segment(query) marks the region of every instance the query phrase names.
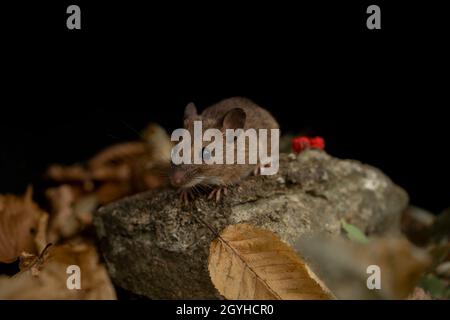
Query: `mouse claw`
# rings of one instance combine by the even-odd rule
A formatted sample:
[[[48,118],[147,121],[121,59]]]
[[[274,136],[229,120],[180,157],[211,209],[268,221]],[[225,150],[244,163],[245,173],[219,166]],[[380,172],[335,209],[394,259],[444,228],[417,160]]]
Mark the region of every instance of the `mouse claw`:
[[[190,189],[182,189],[180,193],[180,200],[183,204],[188,205],[190,201],[191,197],[192,199],[193,197],[192,193]]]
[[[215,198],[215,201],[218,202],[220,201],[222,193],[224,196],[228,194],[228,189],[225,187],[215,187],[211,192],[208,197],[210,200]]]

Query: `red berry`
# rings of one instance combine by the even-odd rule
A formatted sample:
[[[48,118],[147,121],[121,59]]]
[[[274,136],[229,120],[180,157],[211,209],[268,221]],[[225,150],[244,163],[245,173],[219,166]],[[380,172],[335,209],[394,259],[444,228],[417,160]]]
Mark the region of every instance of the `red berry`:
[[[325,144],[325,140],[321,137],[319,137],[309,138],[305,136],[299,136],[292,139],[292,148],[295,153],[299,153],[309,148],[314,148],[322,150],[324,150]]]
[[[306,149],[310,147],[310,139],[304,136],[300,136],[292,139],[292,148],[294,152],[299,153]]]
[[[324,150],[325,144],[325,142],[323,138],[321,137],[313,137],[315,138],[310,138],[310,143],[312,148],[314,148]]]

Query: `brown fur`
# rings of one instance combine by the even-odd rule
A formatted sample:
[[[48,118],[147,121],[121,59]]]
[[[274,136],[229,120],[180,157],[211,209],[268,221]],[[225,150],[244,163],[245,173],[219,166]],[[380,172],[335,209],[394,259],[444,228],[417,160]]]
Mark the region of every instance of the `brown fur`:
[[[195,114],[195,109],[193,105],[187,107],[184,122],[184,128],[190,131],[192,138],[194,135],[194,121],[202,120],[202,126],[203,132],[208,129],[215,128],[224,131],[223,125],[225,116],[231,109],[240,108],[245,112],[245,121],[244,130],[251,128],[256,129],[274,129],[279,128],[278,124],[271,114],[266,110],[260,107],[249,99],[238,97],[223,100],[207,108],[200,114]],[[245,164],[216,164],[212,165],[202,164],[185,164],[172,167],[171,174],[171,179],[173,184],[173,176],[175,172],[182,173],[184,182],[180,187],[187,188],[199,185],[218,186],[226,186],[238,183],[242,179],[248,176],[255,169],[257,165]],[[203,146],[207,146],[211,142],[203,142]],[[246,154],[248,154],[248,146],[246,142]],[[268,135],[270,139],[270,130]],[[225,145],[225,136],[223,144]],[[193,145],[191,151],[193,154]],[[235,156],[236,154],[236,145],[235,147]],[[229,121],[233,123],[233,119]]]

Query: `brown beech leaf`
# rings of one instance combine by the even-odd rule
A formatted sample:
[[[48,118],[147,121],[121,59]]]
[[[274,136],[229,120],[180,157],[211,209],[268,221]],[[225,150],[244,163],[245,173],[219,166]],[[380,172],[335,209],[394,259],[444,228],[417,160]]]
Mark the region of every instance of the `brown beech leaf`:
[[[95,194],[91,194],[80,197],[74,204],[73,207],[74,214],[82,226],[87,226],[92,224],[93,214],[97,208],[99,204],[98,200]]]
[[[66,182],[70,181],[75,182],[82,182],[86,181],[90,179],[90,175],[88,171],[83,166],[79,164],[75,164],[70,166],[65,166],[54,164],[47,169],[46,176],[50,179],[61,182],[66,181]]]
[[[36,235],[34,240],[36,246],[37,252],[41,252],[46,248],[48,244],[47,235],[47,231],[49,216],[46,212],[40,216],[38,224],[37,229]]]
[[[430,264],[430,257],[426,251],[414,246],[405,237],[397,237],[371,238],[370,243],[366,244],[357,243],[340,238],[322,235],[311,235],[303,238],[296,246],[297,251],[308,261],[310,266],[314,271],[338,299],[403,299],[407,297],[418,283],[420,278]],[[380,277],[380,289],[369,289],[367,283],[370,276],[374,273],[373,268],[379,267]]]
[[[96,168],[92,168],[92,176],[94,180],[103,181],[127,181],[130,177],[130,167],[128,163],[124,163],[119,165],[106,165]]]
[[[173,145],[171,140],[165,129],[159,125],[155,123],[150,123],[143,131],[141,135],[143,140],[147,143],[149,149],[152,156],[151,161],[154,164],[170,164],[170,160],[171,152]]]
[[[105,182],[97,189],[95,194],[100,204],[103,205],[119,199],[125,197],[131,193],[131,188],[129,183],[121,182]]]
[[[49,200],[51,209],[51,214],[49,228],[49,241],[56,242],[61,238],[66,238],[74,235],[79,230],[79,224],[73,212],[73,205],[78,195],[74,191],[74,189],[69,185],[65,184],[58,187],[52,188],[46,190],[46,195]]]
[[[35,243],[35,234],[37,230],[40,217],[45,213],[32,201],[32,190],[30,186],[23,197],[11,195],[0,195],[0,262],[12,262],[17,259],[24,250],[31,253],[37,253]]]
[[[146,143],[140,141],[138,142],[127,142],[114,145],[107,148],[103,150],[96,155],[89,161],[88,165],[91,170],[102,168],[113,165],[119,165],[125,162],[131,161],[136,157],[142,155],[148,151],[148,147]]]
[[[320,282],[301,258],[286,244],[272,232],[246,224],[238,224],[227,227],[211,244],[208,262],[209,272],[213,283],[220,293],[227,299],[329,299],[335,298],[330,291]]]
[[[54,188],[50,188],[46,190],[46,195],[49,201],[51,209],[51,213],[48,236],[48,240],[54,243],[63,238],[69,238],[79,233],[84,228],[92,224],[92,216],[99,204],[97,197],[94,193],[80,194],[77,189],[70,185],[65,184]]]
[[[35,262],[35,257],[25,254],[23,264],[25,268],[28,263],[28,270],[25,270],[13,277],[0,276],[0,299],[10,300],[15,299],[28,299],[32,300],[49,299],[61,299],[94,300],[103,299],[107,300],[116,299],[116,295],[108,274],[104,265],[99,263],[97,251],[93,245],[83,242],[78,242],[48,248],[48,253],[39,263],[39,271],[29,265]],[[67,286],[67,279],[71,275],[67,274],[67,268],[71,265],[76,265],[80,267],[81,283],[81,289],[69,289]]]

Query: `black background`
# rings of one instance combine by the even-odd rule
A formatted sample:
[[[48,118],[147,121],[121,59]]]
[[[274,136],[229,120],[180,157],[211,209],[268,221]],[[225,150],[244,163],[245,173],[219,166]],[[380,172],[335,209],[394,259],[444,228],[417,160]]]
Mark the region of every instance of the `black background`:
[[[250,301],[184,300],[157,300],[125,301],[0,301],[1,310],[5,313],[17,314],[18,313],[35,318],[56,319],[78,319],[88,317],[95,317],[144,318],[153,319],[161,316],[165,319],[286,319],[307,314],[313,314],[328,318],[340,314],[344,315],[353,314],[369,319],[382,319],[394,309],[401,309],[402,314],[408,319],[423,319],[429,316],[429,310],[433,310],[438,314],[445,314],[445,310],[448,306],[448,302],[435,300],[431,301],[403,300],[389,301],[385,300],[359,301],[332,300],[326,301],[322,300],[304,301],[260,301],[254,300]],[[244,305],[249,306],[273,304],[273,315],[225,314],[220,314],[223,305],[228,306]],[[207,318],[202,315],[176,315],[178,308],[183,308],[184,304],[187,307],[209,307],[218,311],[216,312],[210,311]]]
[[[430,2],[415,3],[410,1],[390,3],[378,1],[353,3],[349,1],[309,2],[279,1],[234,1],[150,2],[146,4],[126,1],[73,1],[4,3],[1,10],[2,55],[0,119],[0,192],[21,193],[28,183],[37,183],[49,163],[71,163],[87,159],[102,147],[122,141],[136,139],[138,131],[151,121],[158,122],[170,131],[181,126],[183,107],[192,100],[201,109],[223,98],[239,95],[248,97],[270,110],[279,121],[283,132],[291,131],[324,136],[329,154],[339,157],[356,159],[379,167],[410,194],[412,203],[437,212],[450,205],[448,139],[448,37],[444,8]],[[366,7],[374,3],[381,6],[382,30],[366,30]],[[82,30],[66,30],[66,9],[69,4],[78,4],[81,8]]]

